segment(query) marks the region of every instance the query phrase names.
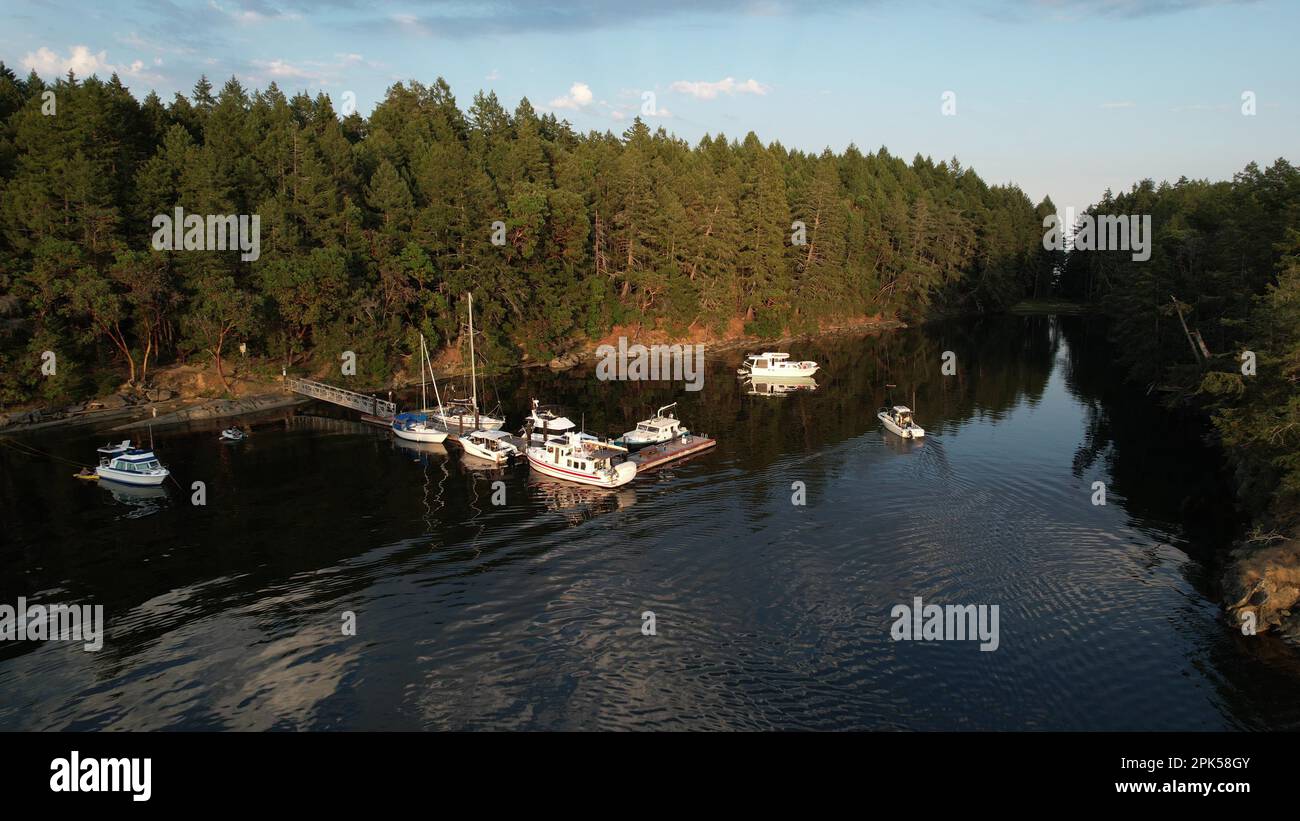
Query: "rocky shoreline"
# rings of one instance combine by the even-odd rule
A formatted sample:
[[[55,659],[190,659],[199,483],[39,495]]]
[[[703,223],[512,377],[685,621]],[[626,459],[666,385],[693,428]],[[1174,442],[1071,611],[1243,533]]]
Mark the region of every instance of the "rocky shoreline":
[[[1259,633],[1272,632],[1292,644],[1300,643],[1300,561],[1300,540],[1278,536],[1276,540],[1259,547],[1251,542],[1242,543],[1230,551],[1221,579],[1223,606],[1233,626],[1247,632]]]

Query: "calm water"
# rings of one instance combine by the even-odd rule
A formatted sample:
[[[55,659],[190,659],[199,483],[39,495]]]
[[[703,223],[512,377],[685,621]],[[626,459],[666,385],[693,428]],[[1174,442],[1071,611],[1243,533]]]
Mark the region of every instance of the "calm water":
[[[1211,547],[1227,533],[1228,492],[1194,432],[1157,413],[1115,379],[1101,330],[1077,319],[1009,318],[913,329],[874,337],[837,336],[790,346],[794,354],[824,363],[817,392],[777,398],[747,395],[733,375],[742,351],[712,356],[704,392],[684,395],[666,383],[599,384],[589,374],[518,373],[495,378],[515,430],[530,396],[568,405],[596,432],[617,432],[676,396],[686,423],[721,440],[715,451],[612,492],[540,483],[521,466],[494,475],[466,469],[457,452],[409,450],[327,408],[267,419],[243,445],[220,444],[213,429],[157,432],[156,448],[180,481],[154,498],[71,480],[72,467],[0,451],[0,603],[28,599],[104,604],[109,635],[99,654],[65,643],[0,646],[0,729],[652,728],[1161,729],[1297,728],[1300,663],[1275,639],[1238,637],[1222,622],[1212,596]],[[890,609],[917,596],[932,604],[999,604],[1001,647],[988,654],[971,642],[892,642]],[[873,411],[889,399],[912,405],[931,437],[910,445],[882,432]],[[23,440],[64,457],[90,462],[105,432],[58,433]],[[958,353],[959,376],[938,375],[944,350]],[[207,506],[189,504],[194,480],[207,483]],[[1091,505],[1092,482],[1107,482],[1108,505]],[[342,612],[356,612],[357,636],[341,635]],[[656,613],[658,636],[640,632],[644,610]],[[505,482],[507,505],[492,505],[494,480]],[[790,503],[795,481],[806,484],[807,505]]]

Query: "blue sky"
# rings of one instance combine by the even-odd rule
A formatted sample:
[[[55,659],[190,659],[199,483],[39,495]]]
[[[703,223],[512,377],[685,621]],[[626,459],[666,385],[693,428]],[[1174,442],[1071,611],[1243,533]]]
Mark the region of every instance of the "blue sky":
[[[526,95],[537,109],[554,111],[578,128],[621,131],[641,109],[643,92],[654,92],[657,116],[646,119],[692,142],[707,133],[741,137],[752,129],[763,139],[807,150],[886,147],[896,155],[956,156],[990,182],[1016,182],[1036,201],[1049,193],[1060,210],[1087,207],[1108,187],[1120,191],[1139,179],[1226,178],[1252,160],[1266,164],[1281,156],[1300,162],[1300,59],[1294,39],[1300,28],[1300,3],[1209,0],[878,0],[874,2],[735,0],[388,2],[377,0],[125,0],[111,4],[57,0],[4,0],[0,60],[20,72],[118,75],[139,97],[154,88],[167,100],[206,73],[217,86],[232,74],[252,88],[276,81],[285,92],[324,90],[339,104],[346,91],[367,114],[394,81],[446,77],[463,109],[479,89],[493,89],[509,108]],[[1255,94],[1256,115],[1242,116],[1242,93]],[[956,116],[943,116],[942,97],[955,93]]]

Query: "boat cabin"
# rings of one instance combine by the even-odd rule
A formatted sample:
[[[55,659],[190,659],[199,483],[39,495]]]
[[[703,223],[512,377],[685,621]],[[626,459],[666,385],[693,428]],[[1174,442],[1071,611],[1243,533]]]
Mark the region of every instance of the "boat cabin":
[[[891,415],[899,426],[903,427],[914,424],[912,417],[912,412],[907,406],[894,406],[891,411]]]
[[[152,450],[140,449],[129,449],[115,456],[103,456],[100,461],[100,466],[123,472],[149,474],[161,470],[162,466]]]
[[[509,434],[499,430],[479,430],[466,435],[478,446],[490,452],[512,454],[518,451],[509,441]]]

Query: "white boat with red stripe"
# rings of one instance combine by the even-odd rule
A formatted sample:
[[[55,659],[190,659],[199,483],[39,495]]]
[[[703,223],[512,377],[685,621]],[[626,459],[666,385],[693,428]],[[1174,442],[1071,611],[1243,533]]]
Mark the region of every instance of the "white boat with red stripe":
[[[636,476],[637,468],[632,462],[614,461],[628,452],[625,448],[610,443],[587,438],[571,430],[562,436],[549,437],[543,444],[536,444],[527,448],[526,453],[530,468],[547,477],[606,488],[619,487],[632,481]]]

